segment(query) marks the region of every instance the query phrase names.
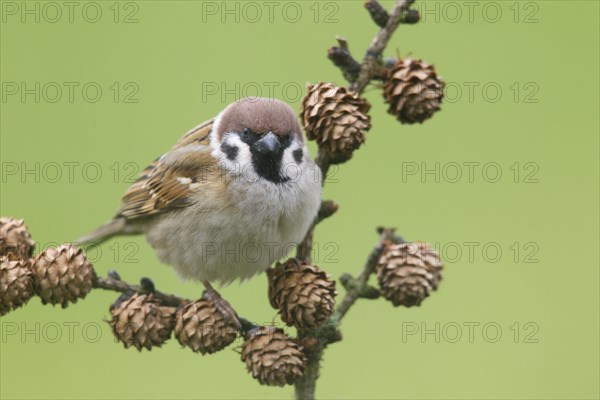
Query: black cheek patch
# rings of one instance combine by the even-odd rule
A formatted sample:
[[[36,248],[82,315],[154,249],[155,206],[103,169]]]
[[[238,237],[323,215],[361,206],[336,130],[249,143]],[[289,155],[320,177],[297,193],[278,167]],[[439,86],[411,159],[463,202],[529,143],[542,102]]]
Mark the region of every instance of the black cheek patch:
[[[293,151],[292,155],[297,164],[301,164],[303,157],[303,150],[301,149],[297,149]]]
[[[230,145],[224,142],[221,146],[221,151],[226,154],[226,155],[229,160],[234,161],[238,155],[239,149],[238,147]]]

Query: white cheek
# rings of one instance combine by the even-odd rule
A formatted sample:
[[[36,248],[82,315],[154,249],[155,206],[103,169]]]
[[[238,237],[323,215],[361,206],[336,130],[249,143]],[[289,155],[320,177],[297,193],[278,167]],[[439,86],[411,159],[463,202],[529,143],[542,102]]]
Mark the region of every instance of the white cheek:
[[[246,143],[244,143],[236,133],[230,132],[224,134],[223,142],[230,146],[238,148],[237,153],[234,159],[229,159],[227,155],[223,151],[220,144],[216,140],[211,142],[212,152],[211,154],[219,161],[219,166],[235,176],[249,182],[253,182],[257,181],[259,177],[254,170],[252,163],[252,158],[249,147]]]
[[[281,170],[280,169],[281,176],[286,177],[291,181],[296,182],[301,179],[303,173],[307,173],[304,167],[306,162],[306,157],[308,156],[308,152],[307,148],[297,141],[294,141],[289,147],[285,149],[282,157]],[[297,150],[301,149],[303,154],[300,162],[297,162],[292,153]]]
[[[252,157],[249,146],[241,140],[241,138],[235,133],[227,133],[225,137],[225,141],[228,145],[238,147],[238,152],[234,162],[239,165],[239,167],[243,168],[249,165],[252,165]]]

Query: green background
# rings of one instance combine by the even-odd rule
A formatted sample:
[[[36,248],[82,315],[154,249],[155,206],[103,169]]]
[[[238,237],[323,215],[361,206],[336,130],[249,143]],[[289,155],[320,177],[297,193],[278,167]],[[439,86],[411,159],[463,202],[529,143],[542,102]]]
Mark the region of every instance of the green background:
[[[367,89],[373,125],[366,143],[325,188],[325,196],[341,203],[339,214],[318,227],[316,263],[333,275],[358,271],[377,238],[374,229],[377,225],[394,225],[405,238],[437,243],[446,262],[442,287],[419,308],[394,308],[384,300],[359,302],[343,322],[344,341],[327,349],[317,391],[320,398],[540,398],[599,398],[598,147],[599,6],[597,1],[478,2],[470,19],[465,2],[424,2],[419,8],[429,10],[420,25],[399,27],[385,54],[411,54],[434,64],[448,84],[448,99],[434,118],[419,126],[402,126],[387,114],[379,88]],[[295,24],[292,8],[285,19],[279,2],[270,22],[263,1],[260,21],[252,23],[255,13],[239,2],[240,22],[232,15],[207,15],[200,1],[139,1],[132,5],[120,3],[116,24],[113,1],[99,3],[103,15],[98,23],[87,22],[80,13],[86,3],[78,3],[71,23],[66,13],[54,24],[55,10],[40,8],[40,21],[3,12],[1,30],[1,161],[1,214],[25,218],[39,247],[72,240],[111,217],[128,185],[127,176],[167,150],[186,130],[212,116],[237,97],[275,86],[272,96],[288,100],[298,112],[301,97],[294,91],[309,81],[344,81],[325,55],[338,34],[347,37],[354,55],[361,56],[377,31],[359,1],[297,3],[303,15]],[[26,307],[1,318],[1,398],[159,398],[291,398],[294,390],[259,386],[246,372],[234,347],[205,358],[180,348],[175,339],[155,351],[139,353],[115,343],[104,320],[116,293],[97,291],[65,310],[44,306],[35,297]],[[160,264],[143,238],[128,238],[104,244],[101,254],[90,254],[100,275],[115,267],[128,282],[150,275],[161,290],[198,298],[200,286],[181,282],[171,269]],[[241,314],[264,324],[279,321],[266,298],[266,280],[262,275],[243,285],[234,284],[221,291]],[[36,104],[34,95],[9,95],[10,88],[25,82],[30,88],[56,81],[64,90],[55,103],[51,84]],[[83,98],[81,87],[95,81],[104,91],[95,104]],[[410,166],[433,169],[439,163],[439,183],[433,174],[404,176]],[[217,84],[234,92],[211,95],[205,89]],[[79,83],[71,103],[64,82]],[[479,162],[470,181],[465,163]],[[462,177],[455,183],[455,163],[462,166]],[[77,163],[71,183],[67,163]],[[134,88],[136,103],[123,101]],[[133,12],[136,23],[124,23],[125,16]],[[39,171],[21,176],[23,169],[35,169],[39,162]],[[495,165],[503,175],[494,183]],[[116,81],[120,90],[116,103],[114,90]],[[95,182],[96,165],[103,175]],[[224,3],[212,2],[221,12]]]

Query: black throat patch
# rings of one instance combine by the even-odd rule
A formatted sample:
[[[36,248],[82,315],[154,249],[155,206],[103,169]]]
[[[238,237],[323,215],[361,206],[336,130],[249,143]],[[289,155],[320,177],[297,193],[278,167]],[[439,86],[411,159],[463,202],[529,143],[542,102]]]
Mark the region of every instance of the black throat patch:
[[[279,144],[279,149],[275,152],[261,152],[255,145],[263,136],[252,131],[246,128],[239,135],[241,140],[248,145],[250,150],[253,168],[257,174],[264,179],[277,184],[283,184],[291,179],[281,175],[282,167],[282,162],[284,151],[291,145],[292,141],[290,135],[283,136],[278,138]]]
[[[289,177],[283,177],[280,172],[281,172],[283,149],[281,149],[278,153],[272,156],[268,156],[251,150],[252,157],[252,161],[255,172],[261,177],[276,184],[280,184],[289,181]]]

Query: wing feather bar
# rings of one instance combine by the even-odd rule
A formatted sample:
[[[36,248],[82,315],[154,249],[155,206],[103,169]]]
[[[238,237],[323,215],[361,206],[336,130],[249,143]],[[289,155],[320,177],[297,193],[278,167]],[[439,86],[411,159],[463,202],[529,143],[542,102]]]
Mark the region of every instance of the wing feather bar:
[[[132,219],[148,217],[171,210],[189,205],[190,196],[193,191],[201,190],[197,177],[203,173],[202,168],[213,168],[215,163],[210,153],[209,136],[212,126],[212,119],[187,133],[174,147],[171,151],[155,161],[142,172],[141,176],[127,191],[122,200],[122,206],[117,216]]]

